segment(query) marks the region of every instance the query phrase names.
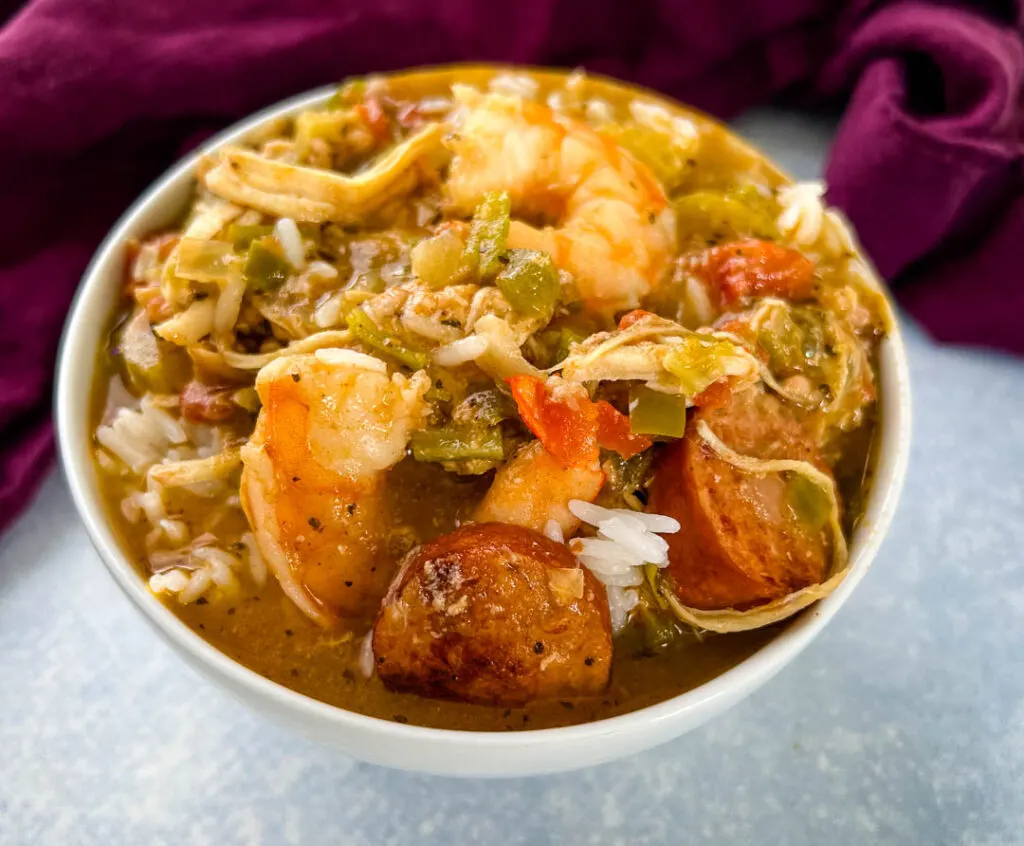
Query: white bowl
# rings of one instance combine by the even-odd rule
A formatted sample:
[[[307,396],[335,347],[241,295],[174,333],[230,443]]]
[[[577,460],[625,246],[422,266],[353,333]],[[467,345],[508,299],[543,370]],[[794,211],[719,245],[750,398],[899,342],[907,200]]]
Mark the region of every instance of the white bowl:
[[[253,709],[312,738],[363,761],[415,771],[460,776],[518,776],[570,770],[601,763],[652,747],[693,729],[755,691],[803,650],[840,608],[866,573],[893,518],[906,470],[910,435],[910,400],[908,366],[898,326],[882,344],[880,352],[881,438],[876,473],[863,519],[852,538],[850,574],[834,593],[789,622],[778,636],[742,663],[695,689],[658,704],[622,716],[570,727],[501,733],[468,732],[416,727],[364,716],[316,701],[279,685],[238,664],[194,633],[154,596],[125,553],[105,511],[91,454],[90,407],[98,356],[119,299],[126,241],[174,223],[189,203],[198,156],[226,143],[236,141],[265,121],[323,103],[335,89],[326,87],[277,104],[226,130],[170,170],[129,209],[103,243],[86,272],[69,315],[60,352],[55,403],[60,456],[75,504],[92,540],[112,576],[158,634],[196,670]]]

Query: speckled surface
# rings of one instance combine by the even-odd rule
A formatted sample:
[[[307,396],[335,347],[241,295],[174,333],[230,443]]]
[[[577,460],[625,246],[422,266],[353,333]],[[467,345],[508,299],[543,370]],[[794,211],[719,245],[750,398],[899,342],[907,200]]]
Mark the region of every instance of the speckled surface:
[[[406,843],[587,844],[952,844],[994,846],[1024,843],[1024,450],[1024,361],[938,348],[912,333],[909,342],[914,392],[914,448],[902,506],[871,573],[819,639],[768,685],[729,713],[675,742],[617,763],[561,776],[492,782],[448,780],[388,771],[338,757],[264,723],[193,675],[154,635],[116,588],[89,545],[60,478],[49,478],[37,503],[0,542],[0,844],[192,844]],[[799,176],[816,173],[828,128],[762,112],[742,123]]]

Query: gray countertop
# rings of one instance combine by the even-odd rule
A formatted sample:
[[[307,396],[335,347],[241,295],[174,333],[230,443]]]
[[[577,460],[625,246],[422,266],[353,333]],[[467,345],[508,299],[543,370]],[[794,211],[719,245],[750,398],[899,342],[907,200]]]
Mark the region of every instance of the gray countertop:
[[[51,475],[35,504],[0,542],[0,844],[193,844],[391,843],[602,844],[955,844],[989,846],[1024,843],[1024,437],[1024,360],[940,348],[911,331],[909,341],[914,397],[914,447],[900,512],[869,576],[815,643],[769,684],[730,712],[675,742],[616,763],[565,775],[493,782],[449,780],[390,771],[347,760],[266,724],[201,681],[170,653],[120,594],[90,546],[60,477]],[[817,174],[830,127],[784,114],[760,111],[741,120],[741,128],[800,177]]]

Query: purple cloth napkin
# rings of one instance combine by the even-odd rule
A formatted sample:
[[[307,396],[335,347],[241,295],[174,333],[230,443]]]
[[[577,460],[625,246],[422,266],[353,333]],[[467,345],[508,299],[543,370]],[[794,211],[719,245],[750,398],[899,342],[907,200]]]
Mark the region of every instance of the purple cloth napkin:
[[[952,3],[809,0],[651,0],[541,0],[514,4],[465,0],[290,0],[227,0],[199,5],[181,0],[32,0],[0,30],[0,180],[4,193],[0,242],[0,530],[22,509],[53,455],[48,409],[57,340],[71,296],[94,247],[119,213],[195,137],[287,95],[353,74],[460,59],[578,65],[637,81],[725,117],[784,92],[849,100],[828,169],[831,201],[846,209],[884,275],[896,281],[904,303],[939,338],[1024,350],[1024,334],[1015,324],[1024,300],[1014,245],[1024,242],[1020,168],[1021,87],[1024,70],[1019,21],[1013,8]]]

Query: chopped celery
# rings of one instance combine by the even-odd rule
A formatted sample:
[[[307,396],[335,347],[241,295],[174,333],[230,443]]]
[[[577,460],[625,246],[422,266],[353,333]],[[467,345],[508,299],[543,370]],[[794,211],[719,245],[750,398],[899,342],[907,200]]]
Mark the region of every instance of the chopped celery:
[[[236,390],[231,394],[231,400],[238,406],[251,413],[255,413],[259,411],[261,407],[261,401],[255,388],[249,387],[244,387]]]
[[[285,257],[281,249],[274,239],[267,237],[250,242],[243,272],[244,278],[249,289],[259,292],[266,292],[277,289],[287,280],[292,271],[292,267]]]
[[[464,254],[467,263],[472,267],[476,267],[480,278],[486,281],[493,279],[503,268],[502,258],[505,254],[510,225],[510,198],[508,192],[491,192],[486,194],[475,212]]]
[[[830,346],[829,333],[820,312],[815,309],[797,306],[779,304],[772,308],[767,318],[761,321],[757,337],[758,344],[769,353],[769,365],[776,374],[787,375],[794,373],[807,373],[809,367],[822,367],[828,359],[827,350]]]
[[[347,106],[351,106],[360,102],[364,99],[367,89],[367,85],[364,79],[358,78],[350,78],[343,81],[337,90],[331,95],[326,104],[326,108],[330,110],[343,108]]]
[[[678,438],[684,437],[686,423],[686,397],[658,392],[643,386],[635,386],[630,389],[629,410],[630,429],[633,433]]]
[[[511,306],[520,313],[550,319],[559,300],[560,288],[557,271],[551,258],[546,252],[515,249],[508,252],[501,263],[505,266],[496,276],[495,283]]]
[[[642,601],[637,607],[637,613],[643,625],[644,646],[651,651],[659,651],[669,647],[679,634],[679,630],[672,615],[663,611],[657,607],[653,607],[647,602]]]
[[[487,429],[454,427],[413,432],[410,440],[413,456],[417,461],[428,462],[469,461],[475,460],[492,461],[502,461],[504,452],[501,430],[495,426]]]
[[[228,229],[227,234],[236,252],[246,253],[253,241],[269,236],[273,234],[273,227],[266,225],[253,225],[231,224]]]
[[[572,344],[582,342],[586,336],[574,329],[563,326],[558,328],[551,328],[535,333],[531,340],[540,348],[533,353],[532,363],[541,368],[552,367],[562,362],[569,354]]]
[[[668,609],[669,605],[661,593],[661,572],[658,566],[653,564],[644,564],[644,575],[654,600],[661,609]]]
[[[513,419],[517,416],[513,402],[508,395],[496,389],[485,389],[472,394],[460,403],[453,411],[453,420],[458,424],[495,426],[504,420]]]
[[[226,278],[235,259],[231,244],[223,241],[188,238],[183,238],[179,243],[177,250],[176,276],[182,279],[204,282],[214,282]]]
[[[767,201],[756,194],[756,188],[752,186],[727,192],[703,190],[682,196],[673,203],[676,216],[677,229],[682,239],[696,236],[708,241],[717,241],[744,236],[772,239],[777,233],[773,218],[765,209]]]
[[[459,282],[469,270],[463,256],[464,245],[460,238],[451,231],[444,231],[432,237],[422,240],[413,247],[411,254],[412,273],[420,280],[432,288],[439,289]]]
[[[804,333],[794,320],[790,309],[773,308],[768,318],[762,322],[757,337],[758,343],[769,355],[769,364],[774,372],[787,372],[799,369],[805,362],[804,350],[805,344]]]
[[[120,333],[119,348],[129,380],[136,389],[142,391],[152,390],[161,392],[169,390],[168,381],[161,355],[158,339],[154,333],[145,312],[140,310],[126,323]]]
[[[553,364],[561,363],[569,355],[572,345],[581,342],[585,339],[585,335],[568,327],[562,327],[559,331],[560,335],[555,353],[555,360]]]
[[[616,141],[652,170],[654,175],[667,191],[671,191],[681,183],[688,170],[687,160],[690,152],[686,144],[679,143],[670,131],[635,124],[627,125],[615,124],[603,128],[602,132]]]
[[[430,361],[427,353],[405,346],[396,339],[382,331],[363,308],[357,307],[347,314],[348,329],[364,344],[378,351],[385,353],[409,368],[415,370],[424,369]]]
[[[819,487],[802,475],[796,474],[791,474],[786,487],[789,506],[796,517],[814,530],[821,529],[829,519],[832,505],[828,495]]]
[[[736,345],[728,341],[692,334],[687,336],[664,357],[663,365],[679,382],[682,389],[687,396],[692,397],[706,389],[714,382],[728,374],[727,365],[731,359],[740,358]]]

